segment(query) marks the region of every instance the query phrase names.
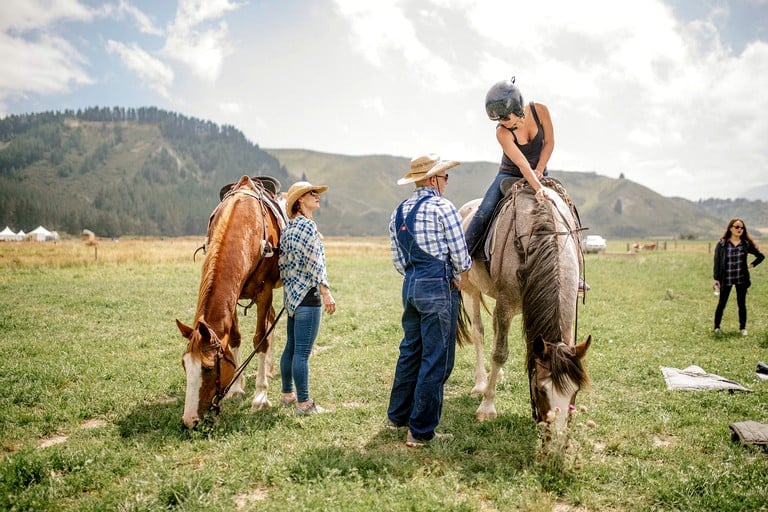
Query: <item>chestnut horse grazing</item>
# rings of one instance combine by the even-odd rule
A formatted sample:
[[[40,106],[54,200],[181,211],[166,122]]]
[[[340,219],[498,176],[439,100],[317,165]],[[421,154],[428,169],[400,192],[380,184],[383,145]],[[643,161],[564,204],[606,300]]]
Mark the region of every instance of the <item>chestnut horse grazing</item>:
[[[271,407],[267,395],[269,363],[266,356],[272,352],[270,328],[275,321],[275,311],[272,305],[273,289],[281,286],[277,255],[273,248],[278,247],[281,230],[285,223],[284,214],[275,200],[273,191],[267,190],[259,180],[243,176],[228,192],[214,211],[209,222],[197,307],[192,328],[176,320],[179,329],[188,342],[182,361],[186,376],[186,393],[182,423],[189,428],[194,428],[210,408],[217,409],[225,389],[228,396],[244,393],[244,378],[242,374],[233,382],[239,363],[238,353],[241,341],[236,310],[239,299],[249,300],[257,306],[256,331],[253,340],[254,348],[259,355],[256,389],[252,403],[253,410]]]
[[[547,188],[547,198],[540,202],[535,199],[532,188],[522,179],[510,187],[506,194],[508,201],[502,206],[490,237],[490,265],[476,262],[463,277],[462,295],[464,304],[470,311],[472,325],[471,336],[476,352],[475,384],[471,394],[482,395],[482,402],[475,413],[479,421],[494,419],[497,414],[494,402],[498,380],[508,356],[508,331],[513,317],[522,311],[523,334],[526,344],[526,367],[529,380],[532,412],[534,421],[551,423],[562,430],[566,425],[578,390],[589,382],[582,360],[591,341],[591,335],[584,343],[576,345],[574,339],[579,280],[583,260],[576,212],[566,201],[567,195],[557,181],[545,178],[541,181]],[[484,294],[496,300],[493,312],[493,342],[490,375],[485,372],[483,341],[484,331],[481,316]],[[477,208],[479,199],[466,204],[460,209],[465,229]]]

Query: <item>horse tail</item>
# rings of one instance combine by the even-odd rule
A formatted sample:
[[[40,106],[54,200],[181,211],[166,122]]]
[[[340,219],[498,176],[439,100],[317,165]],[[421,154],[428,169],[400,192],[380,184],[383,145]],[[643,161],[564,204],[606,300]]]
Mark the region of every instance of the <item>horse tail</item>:
[[[472,345],[471,328],[472,323],[464,305],[463,294],[459,293],[457,333],[456,342],[460,348],[467,344]]]
[[[521,291],[522,305],[522,325],[526,343],[530,346],[539,335],[547,342],[557,342],[563,338],[559,320],[560,316],[559,285],[560,281],[559,256],[556,228],[553,212],[554,205],[548,200],[536,204],[530,215],[532,225],[530,233],[521,235],[530,237],[518,274]],[[534,363],[532,350],[528,350],[527,366],[530,373]]]

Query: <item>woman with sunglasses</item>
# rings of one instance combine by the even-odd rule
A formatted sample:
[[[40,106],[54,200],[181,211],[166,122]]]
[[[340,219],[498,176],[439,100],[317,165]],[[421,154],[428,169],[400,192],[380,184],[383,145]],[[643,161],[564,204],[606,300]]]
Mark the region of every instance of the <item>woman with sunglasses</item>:
[[[722,317],[732,288],[735,287],[737,300],[740,331],[743,336],[747,336],[746,324],[747,318],[746,299],[747,291],[751,284],[749,270],[760,264],[765,257],[748,233],[744,221],[738,217],[730,220],[725,232],[715,248],[713,277],[715,289],[720,289],[719,299],[714,318],[714,334],[719,334]],[[748,253],[756,257],[751,263],[747,263]]]
[[[326,268],[326,261],[322,239],[312,215],[320,206],[320,194],[327,190],[328,186],[314,186],[304,180],[291,185],[286,195],[285,209],[290,220],[281,235],[278,265],[283,283],[284,306],[288,315],[286,345],[280,361],[282,385],[281,403],[287,407],[295,404],[299,415],[304,416],[325,412],[310,398],[309,385],[309,357],[319,330],[323,307],[327,314],[333,314],[336,309],[336,304],[330,292]]]
[[[499,172],[486,192],[466,232],[466,242],[473,258],[484,260],[484,241],[487,228],[497,204],[502,198],[500,183],[507,177],[525,178],[536,192],[536,197],[540,200],[547,196],[539,178],[547,175],[547,165],[554,148],[554,131],[549,111],[546,105],[533,102],[525,104],[521,92],[515,84],[515,76],[510,79],[494,84],[487,93],[485,102],[486,112],[490,120],[496,121],[496,137],[503,151]]]

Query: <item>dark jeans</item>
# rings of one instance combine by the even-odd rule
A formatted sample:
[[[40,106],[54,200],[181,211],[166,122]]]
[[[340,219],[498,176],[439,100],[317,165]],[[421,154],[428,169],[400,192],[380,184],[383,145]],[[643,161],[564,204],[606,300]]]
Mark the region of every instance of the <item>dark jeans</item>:
[[[388,419],[399,427],[407,425],[415,438],[428,440],[432,438],[441,417],[443,402],[444,385],[453,370],[455,355],[456,330],[458,314],[458,290],[451,290],[447,284],[441,287],[421,286],[420,281],[434,281],[413,279],[403,287],[404,312],[402,318],[404,337],[400,344],[400,353],[397,363],[388,410]]]
[[[487,229],[496,206],[503,197],[500,188],[501,182],[505,179],[512,177],[512,175],[504,173],[498,173],[488,188],[466,231],[465,236],[466,243],[472,257],[476,259],[484,259],[484,236]]]
[[[736,287],[736,292],[740,330],[746,328],[747,316],[746,299],[748,288],[747,284],[738,284],[736,285],[725,285],[721,286],[720,294],[718,304],[715,313],[714,324],[715,328],[720,328],[720,326],[724,311],[732,288]]]

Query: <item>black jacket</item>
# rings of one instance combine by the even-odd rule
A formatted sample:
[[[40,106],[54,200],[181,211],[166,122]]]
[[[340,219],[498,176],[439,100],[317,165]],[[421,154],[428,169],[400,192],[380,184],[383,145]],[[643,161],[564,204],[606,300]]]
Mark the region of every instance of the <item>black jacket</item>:
[[[715,248],[713,276],[715,280],[723,284],[723,279],[725,275],[727,263],[727,250],[726,243],[730,243],[725,239],[721,239],[717,244]],[[753,254],[755,258],[752,263],[753,267],[759,265],[765,258],[764,254],[755,246],[745,241],[747,245],[747,251],[743,256],[741,263],[745,275],[747,287],[751,286],[750,278],[747,261],[747,254]]]

